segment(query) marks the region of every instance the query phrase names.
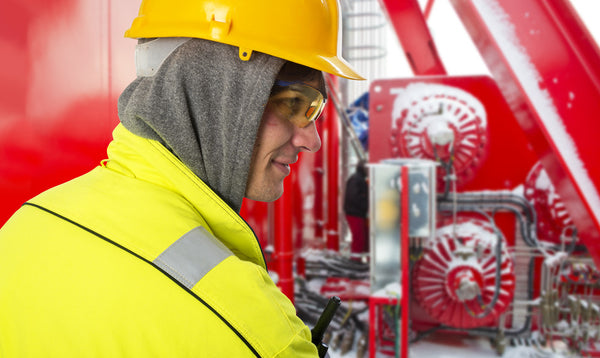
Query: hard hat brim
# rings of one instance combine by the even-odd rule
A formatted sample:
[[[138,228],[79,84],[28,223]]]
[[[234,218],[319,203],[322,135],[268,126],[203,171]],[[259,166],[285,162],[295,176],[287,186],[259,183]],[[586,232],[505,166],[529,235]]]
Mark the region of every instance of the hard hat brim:
[[[362,76],[355,70],[344,60],[338,57],[332,56],[334,57],[319,57],[317,60],[322,63],[317,63],[313,66],[309,65],[309,66],[322,71],[345,78],[355,80],[364,80],[366,79]]]

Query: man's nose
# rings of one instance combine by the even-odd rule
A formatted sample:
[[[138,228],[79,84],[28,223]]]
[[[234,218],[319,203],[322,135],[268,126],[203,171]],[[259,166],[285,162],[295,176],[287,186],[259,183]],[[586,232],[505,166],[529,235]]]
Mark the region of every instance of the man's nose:
[[[320,149],[321,145],[321,140],[314,121],[308,125],[302,128],[295,127],[295,131],[292,140],[293,145],[301,149],[301,151],[316,152]]]

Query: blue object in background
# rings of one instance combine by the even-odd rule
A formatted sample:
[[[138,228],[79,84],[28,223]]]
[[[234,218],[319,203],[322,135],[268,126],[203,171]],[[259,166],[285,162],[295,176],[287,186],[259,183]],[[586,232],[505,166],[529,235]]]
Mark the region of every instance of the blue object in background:
[[[369,118],[369,94],[370,93],[366,92],[362,95],[351,104],[346,111],[351,123],[353,128],[365,151],[368,151],[368,140]]]

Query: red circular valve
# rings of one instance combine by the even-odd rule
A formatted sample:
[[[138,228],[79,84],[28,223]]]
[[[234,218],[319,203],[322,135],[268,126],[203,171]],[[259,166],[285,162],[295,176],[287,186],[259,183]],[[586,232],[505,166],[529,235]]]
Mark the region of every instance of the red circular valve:
[[[486,112],[480,101],[470,94],[458,88],[436,84],[413,83],[402,89],[397,90],[392,117],[391,144],[392,152],[394,157],[403,157],[439,160],[447,162],[451,161],[454,173],[460,183],[468,182],[474,175],[476,169],[482,161],[487,143],[487,127]],[[444,172],[439,168],[438,178],[442,181]]]
[[[413,273],[413,287],[417,303],[428,313],[430,317],[447,326],[462,328],[472,328],[494,324],[499,315],[509,307],[514,295],[515,282],[513,261],[506,249],[504,238],[497,235],[488,222],[476,219],[459,218],[456,224],[442,225],[436,232],[436,236],[426,243],[421,260],[416,263]],[[497,240],[503,240],[500,261],[500,282],[496,283],[496,274],[498,267],[496,257]],[[495,302],[493,297],[497,294]]]
[[[560,242],[560,237],[565,229],[573,224],[572,220],[567,211],[560,197],[556,191],[541,163],[539,162],[533,166],[528,175],[524,185],[524,196],[533,206],[536,212],[537,224],[537,234],[539,239],[556,243]]]

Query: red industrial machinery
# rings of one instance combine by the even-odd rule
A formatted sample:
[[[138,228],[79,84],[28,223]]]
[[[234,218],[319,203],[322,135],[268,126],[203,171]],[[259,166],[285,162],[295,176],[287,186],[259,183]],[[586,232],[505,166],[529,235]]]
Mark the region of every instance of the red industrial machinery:
[[[499,355],[505,351],[505,338],[518,339],[536,337],[536,344],[550,344],[556,340],[566,343],[573,354],[597,356],[598,299],[595,280],[598,270],[589,266],[600,262],[598,246],[600,203],[598,195],[599,178],[594,139],[600,128],[593,119],[600,94],[598,71],[600,56],[597,45],[568,1],[497,1],[455,0],[452,4],[483,57],[493,77],[447,76],[416,1],[383,1],[416,76],[402,79],[386,79],[373,81],[370,92],[370,138],[369,161],[374,164],[394,158],[424,159],[437,163],[436,206],[436,230],[427,236],[411,235],[409,244],[400,248],[411,251],[411,279],[400,281],[410,289],[410,313],[399,318],[410,321],[413,334],[420,338],[434,331],[452,332],[492,338]],[[374,328],[380,337],[371,337],[371,356],[382,350],[386,330],[379,324]],[[388,258],[375,251],[371,255],[375,268]],[[378,209],[372,208],[372,223],[378,226]],[[376,248],[384,239],[374,235],[372,248]],[[574,277],[587,277],[580,287]],[[396,350],[407,356],[408,346]],[[581,303],[585,305],[586,315],[581,315]]]
[[[397,36],[412,71],[399,79],[386,76],[368,82],[368,147],[362,147],[350,121],[345,80],[329,79],[330,101],[318,125],[324,146],[317,154],[302,155],[285,184],[285,195],[274,203],[244,202],[241,214],[253,228],[265,250],[270,270],[282,291],[295,302],[300,317],[312,324],[328,296],[337,295],[345,301],[332,325],[331,356],[423,356],[443,349],[446,356],[477,357],[502,355],[525,347],[541,354],[600,356],[600,271],[600,166],[596,160],[600,123],[594,119],[600,111],[600,49],[568,0],[449,0],[492,75],[449,75],[426,23],[435,1],[379,0],[383,13]],[[4,0],[0,14],[0,168],[0,226],[31,196],[88,171],[101,162],[117,121],[116,108],[118,95],[134,77],[133,41],[122,37],[138,9],[138,1],[86,0]],[[344,179],[352,156],[342,150],[348,143],[369,165],[371,254],[350,258],[345,247],[345,223],[340,206]],[[466,340],[485,339],[486,343],[475,350]],[[433,168],[429,176],[417,170],[424,166]],[[346,12],[352,1],[342,1]]]

